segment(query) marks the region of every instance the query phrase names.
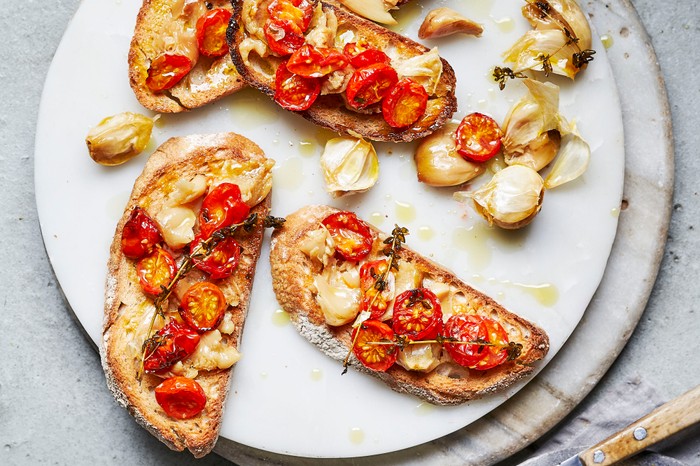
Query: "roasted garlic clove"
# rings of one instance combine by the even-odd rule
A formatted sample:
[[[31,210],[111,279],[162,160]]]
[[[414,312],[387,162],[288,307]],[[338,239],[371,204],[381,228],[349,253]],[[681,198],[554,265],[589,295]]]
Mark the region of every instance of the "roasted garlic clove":
[[[398,24],[389,12],[389,11],[396,8],[397,0],[338,0],[339,2],[352,11],[357,14],[373,21],[384,24],[391,25]]]
[[[459,185],[468,181],[483,173],[485,164],[467,161],[456,152],[456,145],[454,135],[457,125],[453,123],[449,123],[423,140],[418,146],[414,156],[417,172],[418,180],[430,186],[442,187]]]
[[[548,0],[544,1],[536,0],[527,0],[528,4],[522,8],[523,15],[530,23],[534,29],[543,30],[548,29],[567,30],[571,32],[572,36],[576,38],[578,47],[582,50],[591,48],[591,29],[585,14],[575,0]]]
[[[350,137],[342,137],[328,140],[320,160],[322,171],[326,185],[326,189],[332,196],[337,197],[352,193],[364,192],[370,189],[377,181],[379,174],[379,165],[376,152],[371,143],[362,139]]]
[[[102,165],[109,166],[119,165],[131,159],[143,151],[150,140],[154,120],[143,115],[129,112],[125,112],[105,118],[95,127],[89,131],[86,140],[90,156],[94,161]]]
[[[465,17],[456,11],[446,7],[442,7],[429,11],[419,29],[418,36],[423,39],[437,38],[459,33],[476,36],[480,36],[483,32],[483,27],[479,24]]]

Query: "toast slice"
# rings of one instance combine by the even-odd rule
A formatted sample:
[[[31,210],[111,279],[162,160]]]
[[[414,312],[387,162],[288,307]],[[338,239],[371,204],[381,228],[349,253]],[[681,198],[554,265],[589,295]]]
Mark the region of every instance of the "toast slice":
[[[100,352],[108,386],[118,402],[130,412],[142,426],[174,450],[189,449],[197,458],[207,454],[213,447],[217,439],[233,364],[241,357],[238,350],[248,307],[255,270],[263,239],[262,219],[268,214],[270,207],[271,169],[275,162],[266,158],[259,147],[244,137],[231,133],[196,135],[169,139],[152,154],[135,184],[123,216],[118,224],[110,250],[106,286],[102,342]],[[187,252],[194,256],[198,252],[192,248],[194,234],[203,235],[201,219],[195,216],[214,188],[224,183],[236,184],[240,189],[240,199],[258,216],[251,229],[237,228],[232,236],[241,249],[237,265],[215,277],[210,270],[202,271],[199,266],[186,270]],[[148,294],[140,283],[139,270],[143,259],[127,257],[123,243],[128,236],[129,220],[138,207],[156,224],[162,239],[152,250],[166,250],[177,263],[178,277],[170,276],[156,293]],[[202,411],[186,419],[179,419],[168,414],[155,396],[155,388],[176,375],[196,381],[205,394],[206,402]],[[211,330],[194,314],[183,313],[181,299],[194,284],[215,284],[223,295],[222,310],[217,319],[210,321]],[[167,354],[167,333],[164,337],[161,329],[174,321],[198,336],[194,352]],[[165,288],[171,288],[160,306],[161,312],[156,312],[156,302],[166,292]],[[185,344],[173,343],[173,351],[183,349]],[[158,334],[163,340],[161,347],[155,338]],[[199,249],[200,258],[209,254]],[[154,344],[147,351],[147,340]],[[149,242],[145,238],[136,245]]]
[[[227,53],[219,57],[208,57],[199,53],[196,32],[198,19],[212,9],[223,9],[232,12],[230,0],[213,0],[206,2],[202,0],[144,0],[136,20],[135,28],[128,55],[129,76],[130,84],[139,102],[145,107],[156,112],[169,113],[177,113],[200,107],[237,91],[246,86]],[[187,56],[193,64],[192,69],[178,82],[170,88],[154,91],[146,84],[152,62],[164,53]],[[207,9],[207,4],[211,5],[211,9]]]
[[[395,297],[405,290],[424,287],[433,291],[440,301],[443,321],[447,322],[451,316],[461,314],[472,315],[498,322],[506,332],[510,343],[521,346],[519,353],[488,370],[471,369],[458,364],[439,344],[430,348],[432,361],[415,360],[411,354],[399,355],[396,363],[384,371],[373,370],[362,364],[350,349],[353,345],[352,332],[358,308],[346,315],[347,324],[329,325],[329,320],[335,319],[347,302],[344,297],[353,296],[353,277],[360,265],[385,257],[382,252],[386,236],[370,226],[374,238],[369,256],[356,263],[338,258],[334,243],[322,223],[328,216],[339,211],[329,206],[307,206],[288,216],[283,227],[273,233],[270,257],[273,287],[278,301],[300,333],[324,353],[341,362],[351,353],[349,362],[352,367],[380,378],[395,391],[413,394],[431,403],[441,405],[454,405],[502,390],[533,371],[534,363],[545,356],[549,347],[548,337],[540,328],[505,309],[489,297],[467,285],[445,269],[404,246],[399,252],[398,268],[394,275]],[[381,319],[392,325],[392,319],[385,314]],[[409,370],[402,366],[422,369]],[[396,347],[401,353],[407,351]]]
[[[315,124],[326,127],[338,133],[379,141],[406,142],[429,135],[444,124],[457,109],[455,92],[456,82],[454,71],[447,61],[439,57],[437,49],[430,50],[426,47],[357,15],[335,2],[319,2],[315,0],[307,0],[314,5],[313,16],[304,36],[305,43],[316,48],[331,49],[342,52],[349,42],[362,43],[386,53],[399,78],[410,78],[423,86],[428,96],[426,110],[415,123],[400,129],[389,125],[382,115],[381,102],[359,110],[348,104],[347,93],[348,84],[356,69],[351,64],[324,77],[319,96],[308,109],[296,112]],[[274,99],[276,91],[275,79],[278,68],[288,60],[288,56],[281,57],[270,48],[264,30],[270,15],[267,8],[272,0],[243,0],[234,3],[234,13],[228,33],[230,49],[234,64],[245,81]]]

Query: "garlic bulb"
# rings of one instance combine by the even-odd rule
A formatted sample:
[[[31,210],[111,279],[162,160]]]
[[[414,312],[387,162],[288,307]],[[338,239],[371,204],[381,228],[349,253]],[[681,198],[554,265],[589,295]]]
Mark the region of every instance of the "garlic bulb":
[[[379,165],[376,152],[371,143],[364,140],[351,137],[341,137],[329,140],[320,159],[322,171],[326,185],[326,189],[332,196],[337,197],[350,193],[364,192],[370,189],[376,183],[379,173]]]
[[[490,182],[473,192],[469,193],[455,193],[455,197],[459,199],[464,196],[472,199],[476,209],[490,224],[494,224],[505,229],[515,229],[523,227],[532,221],[541,208],[544,192],[544,181],[536,171],[523,165],[512,165],[496,173]]]
[[[414,155],[414,160],[416,165],[418,180],[430,186],[442,187],[459,185],[468,181],[483,173],[485,164],[468,161],[456,152],[455,131],[458,125],[450,123],[423,140],[419,145]]]

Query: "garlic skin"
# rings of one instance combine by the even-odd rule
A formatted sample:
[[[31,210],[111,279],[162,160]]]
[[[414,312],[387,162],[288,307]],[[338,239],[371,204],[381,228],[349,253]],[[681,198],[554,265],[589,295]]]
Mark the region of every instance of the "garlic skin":
[[[551,189],[574,180],[581,176],[587,169],[590,161],[591,153],[588,143],[579,136],[576,132],[572,132],[563,137],[559,154],[550,172],[545,179],[545,189]]]
[[[544,182],[541,176],[534,170],[524,165],[512,165],[496,173],[490,182],[473,192],[469,193],[455,193],[456,198],[465,195],[473,200],[476,210],[490,223],[505,229],[518,229],[530,223],[541,209],[544,193]]]
[[[452,9],[445,7],[441,7],[430,11],[426,16],[419,29],[418,36],[422,39],[427,39],[443,37],[459,33],[480,37],[483,32],[483,27]]]
[[[87,133],[86,142],[90,157],[99,164],[107,166],[116,166],[126,162],[142,152],[150,141],[154,120],[141,114],[129,112],[124,112],[105,118]]]
[[[457,153],[454,134],[458,125],[453,123],[449,123],[439,130],[422,140],[418,146],[414,155],[414,161],[416,165],[418,181],[431,186],[443,187],[460,185],[474,178],[484,172],[485,164],[468,161]]]
[[[334,197],[339,197],[347,194],[365,192],[375,185],[379,175],[379,164],[376,152],[372,144],[365,140],[352,137],[342,137],[329,140],[320,159],[321,168],[326,185],[326,191]]]

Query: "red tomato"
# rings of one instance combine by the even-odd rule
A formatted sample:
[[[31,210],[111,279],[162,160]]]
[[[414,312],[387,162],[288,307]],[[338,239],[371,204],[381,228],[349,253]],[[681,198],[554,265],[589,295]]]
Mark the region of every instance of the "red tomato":
[[[346,94],[349,105],[357,109],[362,109],[381,101],[386,94],[398,81],[398,76],[395,70],[391,66],[381,63],[377,63],[358,69],[354,72],[350,79],[346,90]]]
[[[492,344],[499,345],[498,347],[493,346],[485,347],[484,356],[477,364],[475,369],[484,370],[490,369],[504,363],[508,358],[508,353],[507,346],[509,342],[507,334],[504,328],[497,322],[491,319],[483,318],[482,325],[487,336],[487,340]]]
[[[475,112],[464,117],[457,129],[455,137],[457,152],[465,159],[478,162],[486,161],[495,156],[500,150],[502,142],[503,134],[498,124],[489,116]]]
[[[488,341],[485,330],[481,324],[483,318],[473,315],[457,314],[450,317],[444,325],[444,336],[454,338],[459,341]],[[473,369],[484,356],[486,347],[478,344],[461,344],[445,343],[444,347],[453,359],[460,365]]]
[[[281,63],[277,71],[275,83],[276,88],[274,98],[279,105],[288,110],[297,111],[303,111],[308,109],[316,99],[320,93],[321,83],[318,78],[309,78],[294,74],[289,71],[285,63]]]
[[[370,47],[365,44],[349,43],[344,46],[344,52],[349,58],[352,66],[359,69],[373,64],[380,63],[389,64],[391,60],[385,53],[375,48]]]
[[[372,319],[379,319],[385,314],[389,304],[394,297],[395,291],[395,280],[394,275],[391,271],[387,276],[386,283],[386,288],[381,293],[375,288],[377,278],[383,275],[386,271],[388,267],[388,260],[380,259],[380,260],[364,263],[360,269],[360,279],[362,294],[361,310],[370,312]]]
[[[133,259],[139,259],[150,253],[156,245],[164,241],[157,225],[148,215],[145,210],[137,206],[132,211],[122,230],[121,245],[121,249],[124,255]]]
[[[434,339],[442,329],[442,314],[440,302],[436,295],[428,289],[424,288],[417,288],[419,289],[408,290],[400,294],[396,299],[394,303],[393,316],[393,329],[397,334],[406,336],[415,341],[422,340]]]
[[[206,396],[200,385],[195,381],[186,377],[178,376],[167,379],[155,388],[155,396],[156,400],[168,416],[181,420],[193,418],[202,412],[206,404]]]
[[[363,365],[373,370],[383,372],[387,370],[395,363],[398,353],[396,346],[392,344],[372,344],[370,343],[389,342],[394,342],[394,333],[390,327],[386,324],[377,320],[367,320],[353,331],[352,337],[355,344],[353,352]],[[355,341],[355,335],[359,329],[359,334]]]
[[[268,20],[263,27],[265,38],[271,50],[279,56],[286,56],[291,54],[302,46],[305,41],[303,34],[295,32],[295,28],[288,23],[284,23],[280,24],[272,20]]]
[[[345,260],[354,261],[358,262],[366,257],[371,250],[374,239],[370,228],[366,223],[358,218],[353,212],[341,211],[330,215],[321,222],[329,232],[334,242],[336,251],[336,255]]]
[[[144,370],[149,373],[159,372],[169,368],[177,362],[184,359],[193,354],[200,340],[199,334],[185,324],[172,320],[155,334],[155,339],[158,343],[154,350],[147,354],[144,360]]]
[[[218,8],[209,11],[198,19],[196,27],[196,34],[199,50],[202,55],[210,57],[219,57],[224,55],[229,52],[226,36],[227,27],[232,14],[229,10],[222,8]]]
[[[146,80],[146,84],[148,88],[155,92],[169,89],[176,85],[192,69],[193,64],[187,56],[176,54],[163,53],[158,56],[151,62]]]
[[[221,228],[227,227],[241,222],[246,219],[251,209],[242,201],[240,189],[237,185],[230,183],[221,183],[212,189],[203,200],[199,216],[199,221],[200,233],[204,239],[208,238],[212,233]]]
[[[313,3],[307,0],[273,0],[267,7],[271,19],[280,23],[290,23],[297,27],[301,34],[307,30],[313,16],[313,11],[314,7]]]
[[[281,56],[285,56],[292,53],[303,45],[305,41],[303,34],[308,28],[313,15],[313,4],[307,0],[273,0],[268,6],[267,10],[270,16],[263,27],[264,34],[269,46],[273,52]]]
[[[197,268],[209,274],[210,278],[215,280],[225,278],[230,276],[238,265],[241,251],[241,247],[235,239],[228,237],[219,242],[206,257],[200,258],[196,255],[192,256],[193,262]],[[190,249],[191,254],[195,251],[202,239],[198,236],[191,244]]]
[[[175,276],[177,269],[176,262],[170,253],[159,247],[149,255],[141,259],[137,265],[137,270],[140,284],[144,292],[153,295],[157,295],[161,293],[163,287],[167,287]]]
[[[329,48],[316,48],[309,44],[305,44],[291,55],[286,65],[288,70],[297,75],[308,77],[320,78],[332,72],[345,67],[348,62],[346,56],[335,49]]]
[[[188,289],[183,296],[180,303],[179,312],[181,316],[188,324],[199,332],[203,332],[211,330],[217,327],[223,318],[225,309],[227,305],[226,300],[220,288],[214,284],[209,282],[197,282]]]
[[[425,113],[429,96],[423,86],[410,78],[403,78],[392,88],[385,97],[382,103],[382,113],[385,120],[389,125],[395,128],[403,128],[411,125],[417,122]]]

